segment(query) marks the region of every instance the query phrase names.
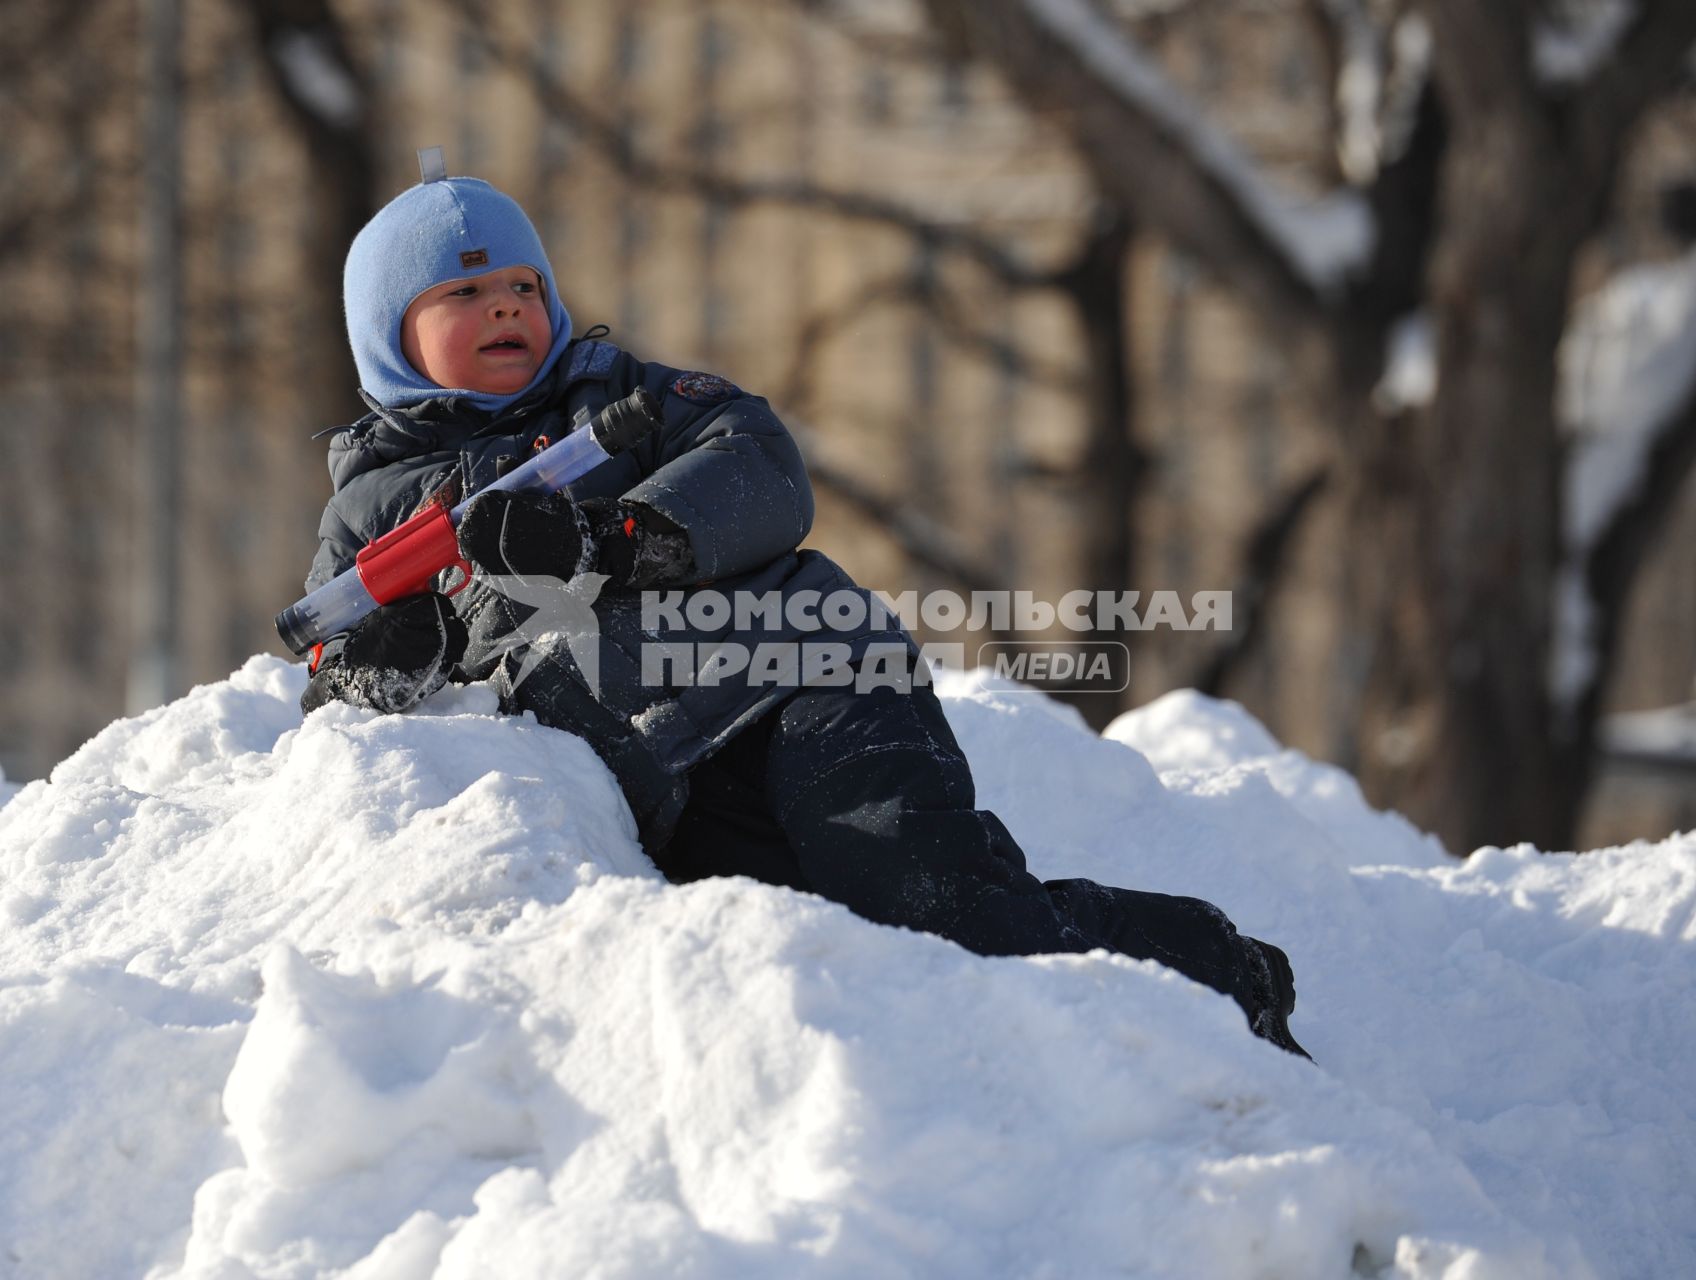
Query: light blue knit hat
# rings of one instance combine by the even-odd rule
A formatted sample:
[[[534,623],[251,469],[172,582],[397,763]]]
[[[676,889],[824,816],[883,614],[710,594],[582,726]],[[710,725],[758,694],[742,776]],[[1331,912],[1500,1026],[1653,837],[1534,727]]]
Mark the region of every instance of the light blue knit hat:
[[[479,178],[438,176],[426,158],[426,180],[402,193],[377,213],[357,235],[349,251],[344,272],[344,303],[350,342],[363,390],[385,408],[400,408],[452,393],[485,410],[499,409],[519,398],[547,374],[571,338],[571,320],[560,298],[549,261],[533,225],[517,203]],[[422,292],[450,280],[472,277],[514,266],[535,268],[545,284],[552,333],[550,349],[530,383],[518,392],[502,395],[438,386],[412,367],[402,350],[401,324],[408,305]]]

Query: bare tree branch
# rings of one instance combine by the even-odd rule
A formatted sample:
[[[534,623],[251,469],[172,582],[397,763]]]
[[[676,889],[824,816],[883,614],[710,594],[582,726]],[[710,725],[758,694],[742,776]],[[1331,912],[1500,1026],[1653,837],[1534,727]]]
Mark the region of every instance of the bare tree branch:
[[[1622,505],[1592,547],[1583,572],[1595,618],[1596,675],[1583,694],[1575,719],[1579,725],[1595,726],[1608,677],[1618,657],[1627,602],[1640,573],[1696,467],[1696,384],[1694,380],[1683,404],[1671,414],[1657,432],[1643,464],[1644,481],[1632,500]]]
[[[1332,143],[1327,149],[1328,175],[1333,182],[1342,179],[1340,158],[1344,144],[1345,118],[1341,98],[1342,73],[1346,65],[1345,37],[1333,6],[1328,0],[1308,0],[1302,11],[1306,24],[1312,32],[1322,68],[1321,79],[1327,88],[1325,103],[1327,131]]]
[[[372,141],[378,134],[369,76],[354,54],[341,21],[328,0],[251,0],[243,6],[252,22],[263,64],[310,156],[316,179],[330,194],[329,214],[313,221],[311,276],[316,308],[324,317],[340,314],[340,268],[348,246],[377,207]],[[321,412],[329,418],[353,409],[351,401],[332,397],[326,389]],[[346,348],[336,343],[336,357],[350,376],[354,368]],[[356,376],[339,380],[356,387]]]
[[[10,203],[0,200],[0,261],[26,255],[33,251],[44,233],[62,231],[67,221],[84,212],[77,189],[69,183],[58,183],[55,190],[44,192],[38,189],[33,200],[26,203]],[[133,176],[133,167],[126,166],[121,172],[103,171],[107,181],[128,182]]]
[[[838,304],[809,316],[799,329],[787,372],[778,384],[780,401],[804,409],[810,398],[814,359],[821,348],[841,331],[881,305],[907,305],[916,306],[937,323],[939,331],[957,347],[1024,380],[1065,392],[1075,392],[1082,381],[1082,372],[1029,354],[1015,345],[975,327],[967,317],[964,305],[947,289],[939,286],[931,273],[913,272],[870,281]]]
[[[1289,322],[1314,325],[1323,321],[1327,305],[1269,216],[1274,193],[1261,189],[1250,164],[1175,87],[1163,82],[1153,63],[1115,26],[1084,0],[925,0],[930,14],[944,31],[957,31],[1004,73],[1028,104],[1057,114],[1099,183],[1119,204]]]
[[[63,0],[52,6],[10,5],[5,10],[0,42],[0,95],[9,98],[13,89],[24,85],[27,72],[38,68],[63,66],[72,55],[98,5],[98,0]],[[29,20],[36,19],[32,30]]]
[[[1004,590],[1005,582],[989,567],[979,562],[961,539],[900,501],[886,497],[863,480],[828,460],[816,443],[818,435],[792,419],[785,419],[807,459],[808,473],[814,481],[850,505],[895,542],[905,554],[970,591]]]
[[[1084,370],[1032,355],[1018,346],[983,331],[968,319],[965,306],[953,292],[931,286],[923,291],[919,300],[938,323],[942,333],[960,348],[1024,380],[1062,392],[1075,393],[1084,380]],[[1076,297],[1075,289],[1065,281],[1066,272],[1062,270],[1051,278],[1055,287],[1066,291],[1069,297]]]
[[[1696,5],[1689,0],[1643,0],[1614,53],[1582,89],[1570,115],[1578,157],[1588,173],[1604,177],[1616,159],[1625,138],[1647,107],[1679,81],[1696,44]]]
[[[852,20],[860,11],[857,6],[835,4],[828,0],[801,0],[796,7],[795,0],[769,0],[765,6],[772,17],[787,16],[793,7],[800,8],[809,19],[880,64],[899,63],[908,68],[918,68],[932,72],[947,58],[941,41],[929,31],[910,32],[873,29],[862,23],[855,25]]]
[[[1537,79],[1533,24],[1545,0],[1410,0],[1427,20],[1431,39],[1405,41],[1409,84],[1397,103],[1419,106],[1369,191],[1377,242],[1369,265],[1297,254],[1267,182],[1242,172],[1253,165],[1167,82],[1101,0],[924,0],[937,28],[997,67],[1025,106],[1047,116],[1083,158],[1108,200],[1208,267],[1289,337],[1327,339],[1322,376],[1345,440],[1337,458],[1350,495],[1351,555],[1404,585],[1395,593],[1366,590],[1348,604],[1350,640],[1378,646],[1355,694],[1360,732],[1374,744],[1384,731],[1423,726],[1408,750],[1370,751],[1362,761],[1362,782],[1463,848],[1527,838],[1546,848],[1568,847],[1585,775],[1563,782],[1571,753],[1552,740],[1547,680],[1548,594],[1560,521],[1555,469],[1554,362],[1577,259],[1614,200],[1626,129],[1680,72],[1696,10],[1687,0],[1652,0],[1591,92]],[[1378,432],[1369,405],[1390,324],[1417,306],[1430,311],[1440,367],[1435,396],[1397,437]],[[1651,500],[1639,521],[1612,532],[1611,577],[1622,581],[1638,570],[1656,506]],[[1657,453],[1657,487],[1689,469],[1676,434]],[[1286,526],[1275,513],[1252,557],[1264,563]],[[1245,640],[1251,643],[1265,591],[1251,581]],[[1630,64],[1657,43],[1647,76]],[[1312,496],[1299,490],[1291,498],[1292,522]],[[1333,293],[1318,282],[1341,276],[1347,292]],[[1594,725],[1578,728],[1588,753]]]
[[[493,60],[524,75],[547,112],[571,124],[630,181],[660,192],[679,192],[731,206],[773,205],[814,210],[839,218],[900,229],[941,249],[957,252],[1012,288],[1042,287],[1046,278],[1002,245],[957,226],[933,219],[902,203],[858,191],[836,190],[798,179],[743,179],[686,158],[649,156],[635,150],[625,130],[560,81],[541,50],[495,34],[498,24],[482,0],[449,0],[467,18],[467,38],[476,40]]]
[[[1307,513],[1330,482],[1330,467],[1320,466],[1290,488],[1275,501],[1248,538],[1240,560],[1245,574],[1232,589],[1232,627],[1229,641],[1218,649],[1191,679],[1191,686],[1211,696],[1223,696],[1227,682],[1248,661],[1263,639],[1266,621],[1288,564],[1290,549]]]
[[[1431,248],[1437,236],[1441,170],[1448,143],[1448,122],[1435,86],[1428,82],[1419,95],[1406,144],[1393,159],[1382,165],[1368,193],[1376,233],[1370,264],[1352,281],[1347,306],[1339,310],[1331,329],[1340,376],[1356,398],[1364,397],[1381,379],[1390,327],[1422,303]]]
[[[47,165],[31,163],[30,149],[20,148],[9,158],[21,162],[7,167],[13,179],[0,188],[0,261],[29,253],[44,233],[62,229],[67,221],[90,213],[80,205],[88,196],[79,186],[79,173],[98,163],[87,147],[71,147],[66,155],[64,138],[88,138],[92,123],[111,108],[113,98],[128,91],[128,86],[104,76],[98,79],[99,94],[91,94],[88,76],[67,76],[62,69],[89,53],[79,46],[97,6],[94,0],[69,0],[60,7],[17,6],[0,7],[0,130],[16,148],[14,113],[24,119],[54,119],[64,128],[56,145],[61,151],[46,157]],[[127,155],[123,160],[103,165],[101,173],[107,183],[126,184],[135,176],[135,161]]]
[[[336,212],[329,231],[330,241],[344,249],[375,208],[374,166],[371,155],[375,109],[369,89],[370,78],[355,57],[338,16],[326,0],[253,0],[245,7],[254,23],[264,67],[312,154],[314,168],[324,172],[324,185],[331,192]]]
[[[915,289],[913,276],[906,274],[868,281],[837,305],[814,313],[804,321],[797,332],[788,370],[779,383],[779,400],[783,404],[805,410],[811,399],[811,379],[815,370],[814,359],[820,349],[846,327],[880,304],[910,299]]]

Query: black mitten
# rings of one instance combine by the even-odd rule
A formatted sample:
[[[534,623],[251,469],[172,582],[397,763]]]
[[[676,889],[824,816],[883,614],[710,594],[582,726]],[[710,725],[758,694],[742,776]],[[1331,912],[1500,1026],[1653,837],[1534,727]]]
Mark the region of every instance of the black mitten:
[[[614,587],[633,588],[694,584],[700,580],[687,536],[675,523],[643,504],[606,499],[588,499],[579,505],[589,531],[593,571],[606,575]]]
[[[450,670],[463,658],[468,640],[467,628],[445,596],[432,592],[406,598],[378,608],[320,656],[300,704],[305,713],[331,701],[340,700],[384,712],[405,711],[446,684]]]
[[[481,494],[472,501],[458,527],[458,542],[464,556],[485,573],[495,575],[548,576],[568,581],[583,569],[589,529],[576,504],[563,491],[544,495],[496,491]]]

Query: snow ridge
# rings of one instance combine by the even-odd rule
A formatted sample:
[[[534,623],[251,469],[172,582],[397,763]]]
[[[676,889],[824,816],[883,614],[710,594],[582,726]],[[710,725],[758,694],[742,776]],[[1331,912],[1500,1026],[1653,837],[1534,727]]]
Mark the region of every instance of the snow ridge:
[[[301,668],[258,656],[228,679],[105,731],[0,812],[0,1274],[180,1276],[902,1276],[1535,1277],[1688,1273],[1696,1263],[1690,950],[1696,936],[1696,839],[1572,857],[1490,849],[1461,864],[1399,818],[1369,810],[1348,776],[1283,749],[1240,706],[1175,693],[1092,735],[1070,710],[986,674],[945,675],[941,692],[989,804],[1017,833],[1036,869],[1206,896],[1292,953],[1302,997],[1293,1023],[1318,1069],[1249,1038],[1234,1005],[1160,967],[1106,955],[984,960],[931,937],[868,925],[824,900],[736,880],[667,887],[642,855],[614,782],[581,739],[497,714],[489,689],[448,689],[405,717],[332,706],[300,721]]]

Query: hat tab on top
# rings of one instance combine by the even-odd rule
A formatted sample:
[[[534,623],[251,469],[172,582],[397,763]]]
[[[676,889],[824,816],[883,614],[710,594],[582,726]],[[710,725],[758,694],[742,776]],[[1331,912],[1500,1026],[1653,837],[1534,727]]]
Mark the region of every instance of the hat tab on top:
[[[421,176],[421,182],[426,184],[444,180],[447,176],[444,148],[439,146],[418,149],[417,154]]]

